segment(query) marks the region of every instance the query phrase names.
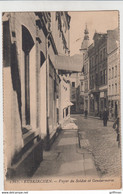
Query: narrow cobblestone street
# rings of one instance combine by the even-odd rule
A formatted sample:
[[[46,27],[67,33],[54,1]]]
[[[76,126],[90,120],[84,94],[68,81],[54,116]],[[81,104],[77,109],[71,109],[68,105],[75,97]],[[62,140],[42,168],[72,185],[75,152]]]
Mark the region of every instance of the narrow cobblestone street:
[[[116,138],[116,133],[112,127],[112,122],[108,122],[108,127],[103,127],[102,121],[98,119],[92,118],[88,118],[86,119],[80,115],[72,115],[71,118],[70,123],[66,124],[65,126],[52,146],[51,150],[48,152],[44,152],[44,159],[41,163],[39,167],[33,177],[56,176],[79,176],[79,175],[84,177],[89,176],[95,176],[99,177],[112,176],[119,175],[120,171],[120,152],[117,145]],[[78,128],[79,130],[79,139],[78,136]]]
[[[117,176],[121,173],[120,170],[120,149],[118,148],[118,144],[116,140],[117,136],[115,131],[112,127],[113,123],[114,122],[108,121],[107,127],[104,127],[103,125],[103,121],[98,119],[92,118],[88,118],[86,119],[80,115],[74,115],[74,118],[76,118],[75,122],[80,130],[80,133],[84,134],[84,137],[85,135],[87,142],[83,136],[80,142],[82,142],[81,145],[82,147],[86,147],[86,149],[90,150],[94,158],[94,162],[97,169],[100,175],[104,177],[105,176]]]
[[[120,127],[121,118],[120,109],[120,51],[119,12],[117,11],[73,11],[67,10],[57,11],[43,10],[39,11],[15,12],[2,12],[2,29],[3,35],[2,39],[3,47],[3,86],[4,96],[3,100],[4,136],[4,147],[5,163],[4,168],[5,190],[13,190],[18,189],[35,190],[78,189],[116,189],[121,187],[121,168]]]

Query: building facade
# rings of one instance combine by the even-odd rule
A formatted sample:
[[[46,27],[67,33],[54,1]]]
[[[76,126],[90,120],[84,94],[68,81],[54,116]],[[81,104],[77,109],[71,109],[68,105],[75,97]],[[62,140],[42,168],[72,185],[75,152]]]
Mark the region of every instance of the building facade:
[[[37,82],[39,77],[37,71],[38,73],[40,69],[40,65],[37,59],[37,48],[40,47],[40,37],[37,36],[37,30],[35,26],[36,22],[35,15],[34,13],[5,13],[3,16],[3,67],[4,91],[4,122],[5,132],[4,137],[7,143],[6,148],[6,153],[7,157],[6,161],[7,171],[7,175],[8,177],[15,174],[30,174],[33,170],[33,166],[37,165],[42,159],[42,149],[40,125],[39,121],[38,106],[39,106],[38,101],[39,97],[38,86]],[[35,158],[30,165],[28,171],[26,167],[26,163],[29,159],[31,162],[31,156],[32,158],[34,153]],[[28,154],[30,149],[32,149],[32,154]],[[39,153],[35,152],[39,149]],[[21,167],[24,166],[24,168]]]
[[[60,85],[60,110],[59,121],[61,128],[67,123],[70,118],[70,108],[72,104],[70,101],[70,83],[66,76],[60,76],[61,80]]]
[[[80,51],[83,56],[83,70],[84,84],[83,89],[84,93],[83,94],[81,90],[81,96],[84,96],[84,112],[86,109],[89,114],[89,60],[88,55],[89,39],[89,32],[87,26],[87,24],[84,32],[84,37],[83,42],[82,42]],[[83,85],[83,82],[81,78],[80,82],[80,86]]]
[[[77,73],[72,73],[70,77],[71,83],[71,101],[74,105],[71,108],[71,113],[84,113],[84,111],[87,107],[88,110],[88,71],[87,52],[89,44],[89,33],[86,24],[86,27],[84,31],[84,36],[83,40],[81,44],[80,52],[81,60],[81,67],[84,67],[80,70],[82,71]],[[84,71],[85,68],[85,73]],[[76,66],[76,63],[75,64]]]
[[[6,150],[5,150],[7,158],[5,160],[7,177],[16,176],[31,176],[43,158],[43,149],[48,150],[56,135],[60,127],[60,110],[61,106],[60,97],[60,84],[61,80],[57,70],[55,68],[54,60],[53,58],[60,53],[69,54],[69,40],[70,18],[67,12],[48,12],[24,13],[3,13],[3,70],[4,92],[4,126],[5,130],[4,137],[6,142]]]
[[[90,112],[90,108],[89,93],[89,63],[88,50],[85,52],[83,64],[84,70],[84,110],[87,110],[89,114]]]
[[[79,81],[78,73],[71,73],[70,77],[69,75],[70,87],[70,100],[73,104],[73,106],[71,106],[71,114],[75,113],[79,113],[80,110],[79,103],[80,90]]]
[[[79,104],[78,105],[80,109],[80,112],[83,113],[84,113],[85,109],[85,103],[84,105],[85,97],[85,92],[84,94],[85,86],[85,79],[83,71],[82,73],[80,73],[78,74],[79,78],[79,86],[80,92],[78,102]]]
[[[108,44],[107,48],[108,56],[108,95],[109,113],[109,119],[116,119],[119,113],[119,109],[120,105],[119,106],[120,98],[120,67],[119,50],[119,36],[118,29],[114,29],[114,30],[107,31],[108,37]]]
[[[89,80],[90,84],[89,85],[90,89],[89,93],[90,105],[90,114],[102,117],[102,113],[104,109],[104,108],[108,106],[107,84],[107,34],[100,34],[95,32],[94,37],[93,36],[94,43],[91,45],[90,46],[88,50],[89,62]]]

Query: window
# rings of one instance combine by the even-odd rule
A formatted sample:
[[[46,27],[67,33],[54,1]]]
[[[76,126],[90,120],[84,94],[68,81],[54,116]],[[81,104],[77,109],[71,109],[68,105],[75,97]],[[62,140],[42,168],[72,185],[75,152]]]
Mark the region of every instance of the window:
[[[115,77],[117,77],[117,66],[115,66]]]
[[[91,77],[91,89],[92,87],[92,75]]]
[[[107,82],[107,73],[105,69],[104,71],[104,84],[108,83]]]
[[[92,62],[93,64],[92,58],[91,56],[91,69],[93,65]]]
[[[64,117],[64,108],[63,110],[63,119]]]
[[[96,87],[98,84],[98,73],[96,73],[96,77],[95,81]]]
[[[72,82],[72,87],[75,87],[75,82]]]
[[[91,77],[90,75],[90,83],[89,81],[90,85],[90,89],[91,87],[91,82],[92,84]]]
[[[111,79],[111,69],[109,69],[109,79]]]
[[[103,80],[103,72],[101,70],[100,75],[100,83],[102,86]]]
[[[96,55],[96,64],[98,64],[98,55]]]
[[[92,75],[92,89],[94,86],[94,77]]]
[[[115,94],[117,94],[117,83],[115,83]]]
[[[89,62],[90,65],[90,70],[91,68],[91,60],[89,61],[90,63]]]
[[[55,18],[57,21],[58,17],[58,13],[56,12]]]
[[[32,48],[34,44],[34,42],[30,33],[26,27],[24,26],[22,26],[22,48],[24,52],[24,61],[25,65],[24,63],[25,69],[25,115],[26,125],[30,125],[30,72],[29,74],[30,64],[29,57],[30,51]]]
[[[91,69],[93,66],[93,62],[91,57]]]
[[[93,55],[93,67],[95,64],[95,57]]]
[[[88,91],[88,80],[86,83],[86,91]]]
[[[105,59],[107,56],[107,49],[105,47]]]
[[[83,59],[85,59],[85,53],[83,53]]]
[[[104,47],[103,52],[103,59],[107,58],[106,57],[106,49]]]
[[[114,94],[114,85],[112,83],[112,94]]]
[[[114,67],[112,67],[112,78],[114,78]]]
[[[92,68],[94,65],[94,57],[92,57]]]
[[[29,53],[27,53],[29,52],[25,53],[25,110],[26,120],[26,124],[30,124],[30,87],[29,78],[30,80],[29,75]]]
[[[100,53],[100,62],[102,62],[102,50]]]
[[[84,91],[87,92],[88,90],[88,84],[86,80],[85,85]]]
[[[74,100],[76,96],[74,95],[76,94],[72,94],[71,98],[73,99],[71,100]]]
[[[81,91],[83,91],[83,82],[81,82]]]
[[[111,93],[111,85],[109,85],[109,96]]]
[[[111,106],[113,109],[113,101],[111,101]]]
[[[68,114],[68,107],[66,110],[66,117]]]
[[[101,101],[101,108],[103,111],[103,101]]]

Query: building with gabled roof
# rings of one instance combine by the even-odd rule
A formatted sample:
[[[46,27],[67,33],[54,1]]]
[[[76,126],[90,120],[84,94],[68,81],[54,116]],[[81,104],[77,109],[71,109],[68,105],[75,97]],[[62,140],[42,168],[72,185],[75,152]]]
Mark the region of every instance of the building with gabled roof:
[[[96,31],[93,37],[94,42],[93,43],[89,48],[88,50],[89,62],[89,84],[90,92],[89,90],[90,108],[90,114],[97,116],[101,116],[104,109],[104,108],[108,106],[107,91],[107,34],[105,33],[98,33]]]
[[[119,113],[120,103],[120,62],[119,53],[120,55],[119,46],[119,31],[117,27],[116,29],[107,31],[108,39],[107,51],[108,55],[108,95],[109,113],[109,118],[114,120],[115,119],[116,119]]]

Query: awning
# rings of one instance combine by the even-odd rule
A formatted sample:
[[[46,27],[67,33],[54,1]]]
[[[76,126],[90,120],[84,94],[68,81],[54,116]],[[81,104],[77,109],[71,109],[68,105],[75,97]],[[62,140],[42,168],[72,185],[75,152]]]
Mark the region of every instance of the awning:
[[[74,72],[82,72],[83,64],[83,59],[81,54],[76,54],[72,56],[65,56],[55,55],[55,58],[54,65],[56,69],[65,71]]]
[[[68,106],[73,106],[74,104],[73,103],[69,101],[68,104]]]
[[[72,102],[68,101],[64,101],[62,105],[62,107],[63,109],[69,107],[69,106],[73,106],[74,104]]]

